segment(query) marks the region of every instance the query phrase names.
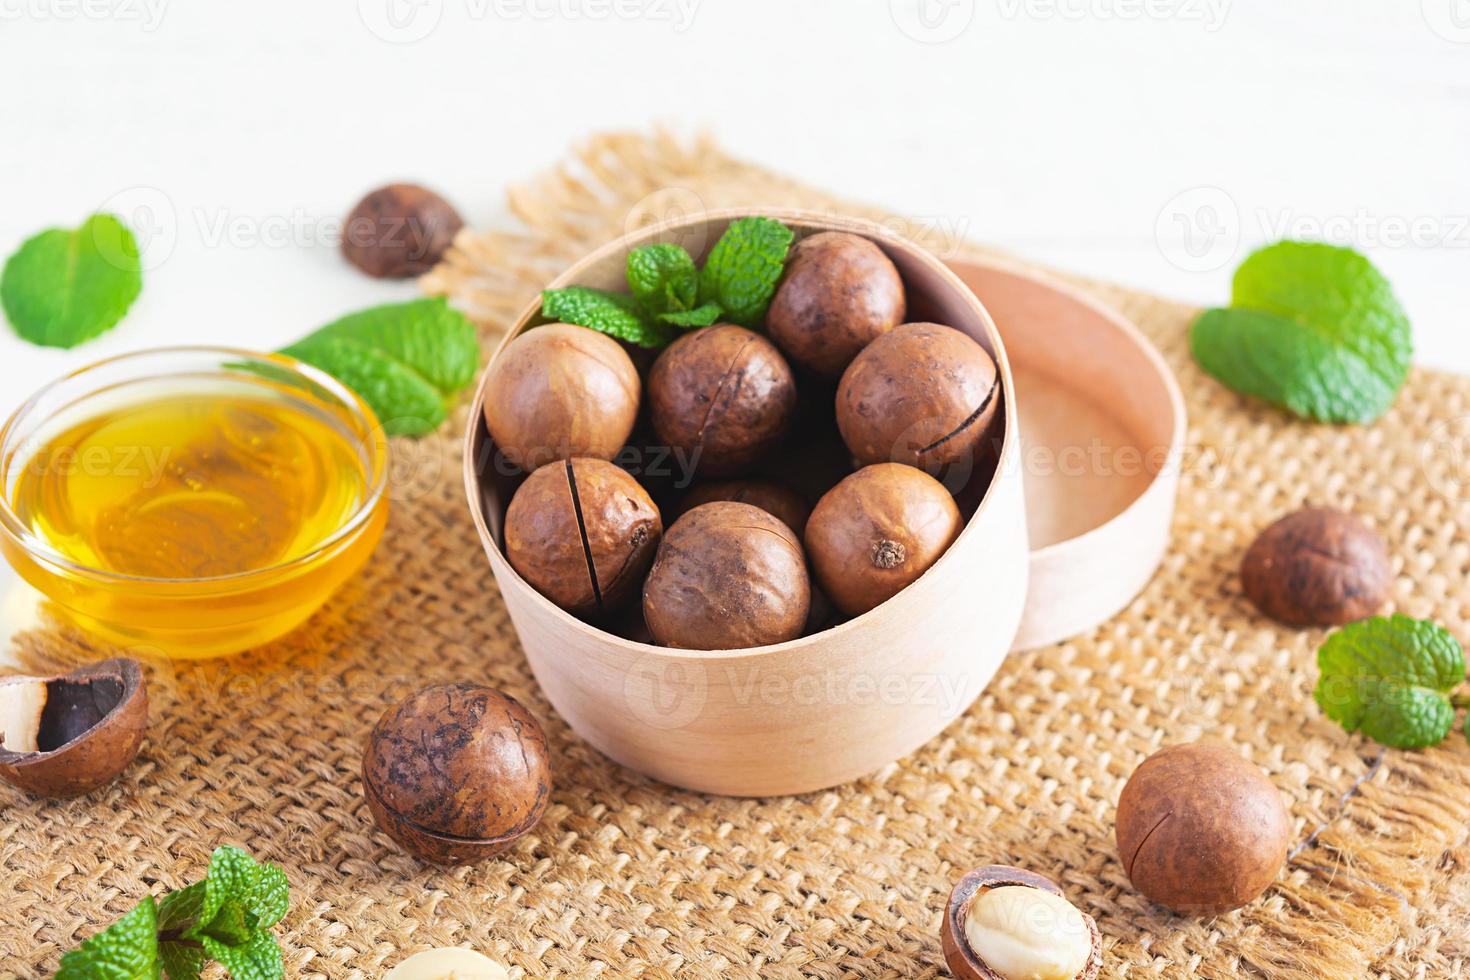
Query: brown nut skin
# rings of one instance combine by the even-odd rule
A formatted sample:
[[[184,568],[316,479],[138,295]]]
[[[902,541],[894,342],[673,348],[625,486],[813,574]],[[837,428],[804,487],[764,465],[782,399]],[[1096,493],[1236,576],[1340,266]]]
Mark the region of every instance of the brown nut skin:
[[[793,372],[775,346],[765,337],[733,324],[719,324],[683,335],[663,351],[648,374],[648,391],[651,421],[659,440],[682,456],[701,477],[735,476],[746,472],[771,451],[787,433],[795,414],[797,398]]]
[[[528,472],[553,462],[579,456],[611,460],[627,442],[636,422],[641,394],[640,378],[627,352],[611,337],[584,327],[566,324],[550,324],[528,330],[511,342],[491,363],[485,385],[484,418],[495,445],[511,464]]]
[[[1122,791],[1117,808],[1116,838],[1121,861],[1133,885],[1150,900],[1183,914],[1214,915],[1238,908],[1255,899],[1272,883],[1285,863],[1292,827],[1281,794],[1262,771],[1229,747],[1205,742],[1169,746],[1151,755],[1135,770]]]
[[[816,579],[838,609],[850,616],[860,615],[892,597],[919,577],[940,558],[960,533],[963,523],[956,502],[941,483],[920,470],[893,462],[868,466],[847,477],[820,499],[807,524],[805,543]]]
[[[342,236],[342,251],[347,260],[370,276],[381,278],[404,278],[423,274],[434,267],[464,224],[454,207],[436,193],[416,184],[396,183],[376,189],[365,196],[350,212]]]
[[[534,827],[548,806],[552,786],[549,748],[538,720],[514,699],[488,686],[463,683],[429,687],[388,708],[371,733],[363,761],[364,792],[377,825],[407,851],[431,863],[460,864],[482,860],[501,852]]]
[[[691,489],[682,502],[682,513],[706,503],[724,500],[751,504],[765,511],[783,522],[800,538],[803,534],[811,509],[804,499],[792,489],[771,481],[750,479],[702,484]]]
[[[801,545],[791,530],[782,522],[755,506],[720,500],[694,508],[670,526],[644,585],[644,619],[655,640],[662,646],[709,650],[742,649],[783,642],[801,636],[810,608],[810,584]]]
[[[971,466],[979,456],[1000,401],[996,363],[982,346],[959,330],[932,323],[905,323],[871,342],[850,364],[839,383],[835,413],[842,438],[860,465],[889,461],[915,466],[935,475],[951,464]]]
[[[624,470],[603,460],[580,458],[536,470],[517,490],[506,512],[505,528],[506,557],[516,571],[541,594],[572,614],[585,617],[618,611],[638,596],[644,575],[655,556],[664,529],[659,511],[643,487]]]
[[[1003,980],[971,950],[966,938],[965,921],[970,904],[977,894],[989,889],[1007,886],[1022,886],[1035,888],[1063,898],[1065,894],[1055,883],[1041,875],[1023,869],[1000,865],[990,865],[973,870],[960,879],[950,894],[941,927],[942,948],[948,968],[957,980]],[[1075,980],[1094,980],[1100,972],[1102,957],[1101,935],[1094,918],[1081,912],[1091,935],[1092,950],[1086,965]]]
[[[1308,507],[1280,519],[1262,531],[1247,551],[1240,570],[1244,593],[1261,612],[1275,620],[1293,626],[1338,626],[1373,615],[1388,601],[1392,585],[1392,571],[1389,553],[1381,537],[1353,514],[1329,509]]]
[[[148,703],[145,679],[139,662],[118,657],[86,666],[63,676],[44,678],[5,677],[2,684],[36,682],[46,685],[45,707],[41,711],[36,752],[14,751],[0,747],[0,778],[33,796],[60,798],[87,794],[111,782],[136,759],[148,726]]]
[[[834,377],[841,374],[854,357],[874,339],[904,322],[906,311],[905,290],[897,268],[878,246],[861,236],[840,232],[822,232],[801,240],[793,249],[781,282],[768,309],[765,322],[769,335],[793,362],[821,374]]]

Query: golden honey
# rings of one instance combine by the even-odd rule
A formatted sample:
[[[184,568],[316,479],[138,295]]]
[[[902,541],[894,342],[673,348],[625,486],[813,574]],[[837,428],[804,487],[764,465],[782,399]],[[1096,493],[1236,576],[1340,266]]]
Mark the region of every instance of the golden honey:
[[[368,557],[381,535],[387,504],[381,492],[382,435],[353,415],[367,411],[348,394],[335,402],[315,385],[283,384],[267,375],[245,372],[184,378],[142,378],[83,397],[48,415],[6,459],[6,556],[28,581],[52,599],[63,614],[114,643],[188,658],[235,652],[274,639],[307,618]]]

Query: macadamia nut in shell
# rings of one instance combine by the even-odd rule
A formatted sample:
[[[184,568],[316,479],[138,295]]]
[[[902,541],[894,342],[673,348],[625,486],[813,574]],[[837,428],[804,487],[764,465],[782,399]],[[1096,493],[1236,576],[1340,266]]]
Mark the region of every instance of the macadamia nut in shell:
[[[797,402],[794,376],[778,349],[762,335],[732,324],[721,324],[687,333],[668,346],[651,367],[648,381],[651,421],[660,440],[683,458],[701,476],[732,476],[744,473],[766,456],[784,438],[794,418]]]
[[[351,211],[342,230],[342,251],[347,260],[369,275],[380,278],[405,278],[426,273],[438,262],[463,226],[460,216],[446,200],[431,190],[415,184],[397,183],[378,188],[366,195]]]
[[[627,442],[635,424],[640,403],[641,385],[635,366],[626,351],[611,337],[584,327],[567,324],[549,324],[528,330],[511,341],[491,363],[485,383],[484,417],[495,446],[511,464],[529,472],[554,461],[583,457],[611,460]]]
[[[999,383],[995,362],[981,345],[959,330],[933,323],[908,323],[889,331],[868,345],[849,365],[840,382],[836,402],[837,421],[844,442],[861,465],[890,461],[917,467],[936,476],[951,463],[969,468],[981,454],[999,403]]]
[[[915,468],[894,463],[870,465],[845,478],[819,501],[807,523],[804,542],[817,580],[832,602],[847,615],[856,616],[874,608],[914,582],[941,557],[962,530],[962,518],[954,499],[939,481]]]
[[[508,561],[534,588],[562,608],[580,617],[616,611],[638,596],[643,577],[654,558],[663,530],[659,511],[643,487],[624,470],[604,460],[579,458],[535,470],[517,490],[505,514],[505,551]]]
[[[800,240],[793,249],[782,280],[770,304],[765,321],[770,336],[792,361],[823,375],[838,376],[866,345],[904,321],[906,309],[905,289],[896,267],[875,243],[859,236],[842,232],[822,232]]]
[[[1203,743],[1169,746],[1151,755],[1135,770],[1122,791],[1117,808],[1116,839],[1123,868],[1136,888],[1150,899],[1179,913],[1213,915],[1241,907],[1258,897],[1275,879],[1286,859],[1292,829],[1281,794],[1263,772],[1227,746]]]
[[[1071,904],[1054,882],[1031,871],[993,864],[967,873],[956,885],[949,898],[941,928],[941,942],[947,966],[957,980],[1093,980],[1100,971],[1102,959],[1101,935],[1094,920]]]
[[[721,501],[693,508],[669,528],[644,586],[644,618],[657,643],[677,648],[714,650],[750,648],[792,640],[802,634],[810,606],[810,584],[801,545],[791,530],[780,520],[749,504]]]
[[[1391,560],[1382,538],[1353,514],[1329,509],[1310,507],[1281,518],[1261,532],[1246,553],[1241,569],[1242,586],[1249,599],[1267,616],[1292,626],[1337,626],[1373,615],[1388,601],[1392,585]]]
[[[436,863],[470,863],[498,854],[536,825],[547,806],[551,791],[550,753],[540,724],[518,701],[492,688],[468,682],[428,687],[388,709],[372,731],[363,763],[363,782],[369,806],[379,827],[409,852]]]

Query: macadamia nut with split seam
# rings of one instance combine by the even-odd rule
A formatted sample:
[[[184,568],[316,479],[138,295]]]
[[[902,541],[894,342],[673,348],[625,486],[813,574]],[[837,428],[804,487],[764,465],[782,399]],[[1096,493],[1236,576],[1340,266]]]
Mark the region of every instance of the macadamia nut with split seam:
[[[1230,748],[1218,744],[1194,743],[1164,747],[1141,763],[1126,783],[1117,805],[1116,836],[1119,855],[1132,884],[1148,898],[1181,914],[1214,915],[1238,908],[1257,898],[1275,879],[1285,862],[1292,828],[1281,794],[1263,772]]]
[[[535,827],[547,807],[552,789],[549,749],[540,724],[518,701],[492,688],[470,683],[430,686],[388,709],[372,731],[364,757],[362,777],[368,805],[379,827],[400,846],[424,860],[436,863],[469,863],[497,855]]]
[[[629,473],[604,460],[579,458],[535,470],[517,490],[506,512],[504,530],[506,559],[536,590],[565,610],[582,617],[616,612],[639,595],[644,574],[653,560],[663,532],[659,511],[643,487]]]
[[[940,477],[951,464],[969,470],[981,454],[999,403],[999,382],[995,362],[981,345],[959,330],[932,323],[907,323],[893,329],[868,345],[850,364],[840,380],[836,402],[836,416],[842,438],[860,465],[891,461],[916,467]]]
[[[660,440],[691,462],[700,476],[733,476],[745,473],[775,448],[787,433],[795,416],[797,401],[794,375],[774,344],[761,335],[733,324],[719,324],[683,335],[663,351],[649,372],[648,383],[651,422]]]

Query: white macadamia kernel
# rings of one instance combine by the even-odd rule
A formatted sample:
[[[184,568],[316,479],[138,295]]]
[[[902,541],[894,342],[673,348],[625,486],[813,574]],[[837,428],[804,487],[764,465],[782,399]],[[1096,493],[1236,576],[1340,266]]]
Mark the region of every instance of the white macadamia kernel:
[[[508,980],[509,974],[503,966],[472,950],[461,948],[440,948],[419,953],[400,963],[385,976],[383,980]]]
[[[1072,980],[1085,969],[1092,950],[1091,932],[1081,912],[1065,899],[1040,889],[1021,885],[1006,885],[983,891],[970,901],[965,917],[964,932],[970,950],[994,972],[1007,980]]]

